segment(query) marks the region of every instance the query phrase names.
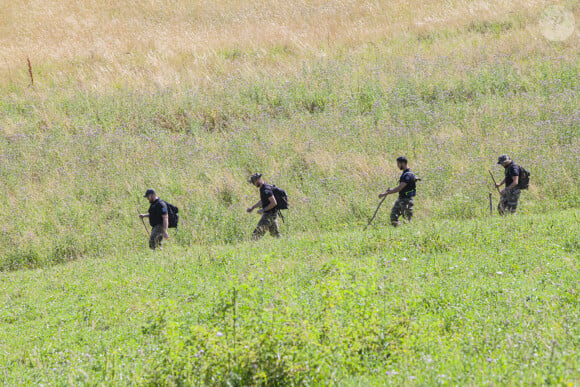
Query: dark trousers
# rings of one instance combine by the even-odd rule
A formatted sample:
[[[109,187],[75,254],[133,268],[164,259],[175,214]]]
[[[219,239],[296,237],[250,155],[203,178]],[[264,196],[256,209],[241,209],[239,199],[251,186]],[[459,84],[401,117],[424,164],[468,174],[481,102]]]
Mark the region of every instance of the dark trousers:
[[[152,228],[150,237],[149,242],[149,247],[153,250],[157,249],[158,248],[162,249],[163,237],[163,225],[157,225]]]
[[[521,194],[521,190],[517,188],[513,188],[515,189],[506,190],[504,194],[502,195],[498,204],[498,211],[501,215],[512,214],[516,212],[520,195]]]
[[[253,233],[252,239],[257,240],[264,236],[268,230],[273,237],[280,238],[281,236],[279,229],[277,218],[277,212],[266,212],[268,213],[263,213],[261,218],[256,228]]]
[[[391,211],[390,219],[393,226],[396,227],[400,225],[399,218],[402,216],[406,221],[411,221],[413,214],[413,210],[414,202],[413,197],[407,198],[403,198],[399,197],[396,201]]]

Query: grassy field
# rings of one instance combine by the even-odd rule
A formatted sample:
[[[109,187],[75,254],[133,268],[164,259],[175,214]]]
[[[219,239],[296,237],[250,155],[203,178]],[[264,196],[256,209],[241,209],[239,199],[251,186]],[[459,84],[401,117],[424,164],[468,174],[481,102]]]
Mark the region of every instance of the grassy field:
[[[206,384],[329,384],[335,382],[347,385],[392,384],[507,385],[575,385],[579,382],[578,263],[580,211],[568,210],[540,215],[474,220],[420,221],[411,228],[380,227],[369,231],[328,232],[232,246],[182,248],[174,245],[160,253],[129,251],[102,259],[87,259],[43,269],[0,274],[0,376],[6,384],[136,384],[159,385]]]
[[[574,349],[578,344],[578,211],[580,204],[579,30],[563,41],[547,40],[539,22],[551,1],[293,1],[203,1],[25,1],[0,3],[0,202],[0,260],[3,334],[0,369],[7,385],[29,380],[68,384],[98,382],[172,384],[180,381],[250,383],[369,383],[448,384],[579,383],[579,365]],[[396,230],[387,229],[390,198],[375,222],[378,232],[359,234],[378,202],[378,193],[397,184],[396,156],[405,155],[421,179],[416,202],[416,224]],[[256,171],[288,191],[291,207],[282,226],[283,240],[247,244],[258,217],[244,213],[257,199],[257,190],[246,181]],[[494,192],[487,169],[500,179],[503,170],[494,163],[505,152],[532,172],[532,187],[523,193],[517,217],[503,220],[488,215],[488,192]],[[142,195],[149,186],[181,209],[182,223],[161,255],[147,252],[147,237],[136,214],[148,208]],[[560,1],[559,5],[580,21],[580,7],[576,1]],[[236,292],[236,333],[232,332],[234,288]]]

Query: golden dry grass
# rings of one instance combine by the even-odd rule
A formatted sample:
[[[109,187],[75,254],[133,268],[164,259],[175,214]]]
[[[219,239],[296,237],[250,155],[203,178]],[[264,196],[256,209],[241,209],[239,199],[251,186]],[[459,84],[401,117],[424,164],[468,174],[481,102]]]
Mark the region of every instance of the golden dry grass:
[[[319,1],[305,0],[284,2],[276,0],[244,1],[220,0],[213,1],[159,0],[108,1],[92,0],[30,0],[5,2],[0,5],[0,74],[5,80],[22,76],[26,57],[30,57],[35,66],[44,69],[45,76],[57,84],[71,83],[92,88],[119,83],[173,85],[179,82],[202,82],[228,73],[249,74],[264,71],[283,74],[300,70],[299,64],[310,59],[332,55],[339,47],[354,51],[363,43],[374,42],[411,33],[419,33],[444,28],[458,28],[476,20],[501,19],[516,12],[520,15],[536,15],[551,2],[543,0],[446,1],[432,0],[414,2],[394,0],[357,1],[353,0]],[[512,47],[504,47],[508,54],[516,48],[526,47],[532,51],[541,41],[521,46],[521,39],[530,39],[524,30],[522,38],[516,38]],[[464,60],[480,60],[481,52],[473,49]],[[395,56],[407,56],[402,45],[391,52]]]

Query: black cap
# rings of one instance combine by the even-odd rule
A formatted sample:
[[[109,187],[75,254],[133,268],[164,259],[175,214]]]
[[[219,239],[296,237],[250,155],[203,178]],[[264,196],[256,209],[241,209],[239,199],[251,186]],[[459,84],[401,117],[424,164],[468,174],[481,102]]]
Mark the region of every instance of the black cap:
[[[147,189],[145,194],[144,197],[148,197],[150,195],[155,195],[156,193],[157,192],[153,189]]]
[[[262,177],[262,174],[258,173],[254,173],[249,179],[249,182],[252,183],[253,183],[258,179]]]
[[[502,164],[507,161],[511,160],[509,156],[507,154],[503,154],[498,157],[498,161],[497,164]]]
[[[407,158],[405,156],[401,156],[397,158],[397,162],[401,162],[406,163],[408,162]]]

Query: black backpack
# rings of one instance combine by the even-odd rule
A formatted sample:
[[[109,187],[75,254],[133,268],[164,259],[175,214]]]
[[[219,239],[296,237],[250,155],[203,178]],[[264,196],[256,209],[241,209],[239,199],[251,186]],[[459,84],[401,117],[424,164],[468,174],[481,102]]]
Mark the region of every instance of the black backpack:
[[[405,197],[412,197],[416,195],[416,182],[422,180],[416,176],[412,171],[408,171],[403,174],[404,175],[410,175],[412,179],[412,181],[409,185],[405,187],[405,190],[408,190],[402,192]]]
[[[288,199],[286,191],[274,185],[272,185],[272,191],[277,203],[276,209],[279,210],[284,210],[288,209]]]
[[[520,189],[528,189],[530,181],[530,172],[525,169],[521,166],[519,166],[520,172],[519,178],[518,181],[518,186],[516,186]]]
[[[171,228],[177,228],[179,220],[179,214],[178,216],[179,209],[175,206],[169,203],[164,201],[167,207],[168,213],[168,220],[169,224],[168,227]]]

